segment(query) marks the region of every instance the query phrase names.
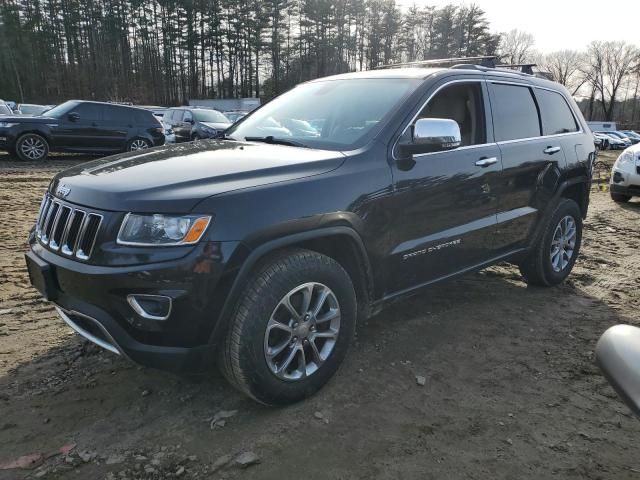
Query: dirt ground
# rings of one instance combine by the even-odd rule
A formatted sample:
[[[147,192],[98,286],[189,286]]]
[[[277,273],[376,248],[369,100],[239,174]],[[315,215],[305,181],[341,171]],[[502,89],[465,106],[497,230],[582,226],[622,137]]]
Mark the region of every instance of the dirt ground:
[[[618,399],[594,364],[593,350],[600,333],[616,323],[638,324],[640,275],[640,199],[618,206],[603,192],[594,193],[584,235],[584,245],[575,270],[565,285],[551,289],[527,288],[514,266],[502,265],[434,287],[359,326],[358,339],[340,372],[320,393],[307,401],[281,410],[259,406],[230,388],[217,372],[200,382],[137,367],[80,340],[29,285],[22,258],[27,232],[35,218],[40,198],[52,174],[78,160],[60,156],[44,166],[13,163],[0,156],[0,457],[0,465],[32,453],[30,468],[0,470],[0,480],[17,478],[138,479],[190,478],[209,479],[372,479],[615,479],[640,478],[640,423]],[[229,417],[222,422],[211,421],[221,411]],[[417,384],[416,375],[427,377],[424,387]]]

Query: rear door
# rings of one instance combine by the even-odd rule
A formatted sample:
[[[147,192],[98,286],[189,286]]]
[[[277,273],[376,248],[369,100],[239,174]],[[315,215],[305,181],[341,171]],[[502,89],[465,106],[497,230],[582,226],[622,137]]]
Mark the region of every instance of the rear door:
[[[116,151],[121,151],[125,150],[127,141],[131,138],[134,128],[135,120],[133,114],[135,110],[114,105],[104,106],[105,110],[103,128],[103,133],[105,137],[105,146],[111,150]]]
[[[560,170],[565,165],[565,145],[559,138],[552,136],[543,136],[539,106],[532,85],[495,81],[490,81],[489,86],[495,137],[501,153],[503,169],[498,189],[498,205],[496,246],[501,251],[507,251],[526,246],[538,219],[549,199],[545,197],[544,182],[554,181],[559,178]]]

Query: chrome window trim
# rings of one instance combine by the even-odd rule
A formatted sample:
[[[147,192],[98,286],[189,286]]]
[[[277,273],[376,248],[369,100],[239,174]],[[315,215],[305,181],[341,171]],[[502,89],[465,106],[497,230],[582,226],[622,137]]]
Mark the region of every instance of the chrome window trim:
[[[137,314],[146,319],[158,321],[162,321],[167,320],[170,316],[172,312],[173,304],[173,299],[165,295],[143,294],[128,294],[127,297],[127,301],[132,308]],[[169,299],[169,308],[167,314],[164,316],[158,316],[152,315],[146,312],[141,306],[138,301],[136,297],[156,298]]]
[[[405,134],[407,130],[416,120],[421,112],[437,93],[447,86],[457,83],[469,83],[473,82],[505,84],[530,88],[537,88],[553,92],[561,95],[566,102],[565,96],[558,90],[533,84],[488,78],[481,79],[477,78],[472,78],[468,79],[457,79],[446,82],[439,86],[426,100],[417,111],[417,112],[405,126],[394,142],[392,148],[392,159],[398,161],[396,154],[397,145],[401,137]],[[585,133],[582,124],[577,118],[574,110],[568,102],[567,103],[576,123],[581,128],[577,131],[559,134],[545,135],[487,143],[459,147],[455,149],[439,152],[430,152],[414,155],[414,159],[432,155],[437,154],[490,146],[521,142],[574,135],[580,135]]]
[[[523,140],[528,140],[554,137],[585,133],[581,123],[578,119],[573,109],[563,94],[559,90],[541,86],[530,84],[516,82],[487,79],[487,83],[501,84],[505,84],[544,90],[559,94],[567,104],[576,124],[580,126],[579,130],[560,134],[544,135],[519,139],[508,140],[497,142],[498,144]]]

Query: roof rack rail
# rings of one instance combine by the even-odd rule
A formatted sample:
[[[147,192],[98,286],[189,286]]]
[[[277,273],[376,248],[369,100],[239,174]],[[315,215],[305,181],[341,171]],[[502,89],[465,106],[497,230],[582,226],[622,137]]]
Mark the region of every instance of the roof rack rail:
[[[534,63],[524,63],[522,64],[499,64],[494,68],[514,68],[512,69],[520,68],[521,72],[526,74],[533,75],[534,73],[532,68],[538,65]]]
[[[461,57],[455,58],[433,59],[408,62],[404,62],[391,64],[381,65],[374,67],[374,69],[380,69],[402,67],[427,66],[432,65],[453,64],[459,64],[462,62],[480,62],[480,65],[489,68],[495,68],[496,64],[495,63],[498,58],[497,56],[478,56],[476,57]]]

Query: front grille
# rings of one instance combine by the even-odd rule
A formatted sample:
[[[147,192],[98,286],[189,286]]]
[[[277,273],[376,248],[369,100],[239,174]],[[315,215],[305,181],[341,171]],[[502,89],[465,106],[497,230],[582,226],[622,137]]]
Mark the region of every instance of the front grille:
[[[77,258],[81,260],[88,260],[93,250],[103,217],[102,215],[82,210],[45,194],[41,204],[36,225],[36,236],[40,243],[54,251],[60,251],[63,255]]]

